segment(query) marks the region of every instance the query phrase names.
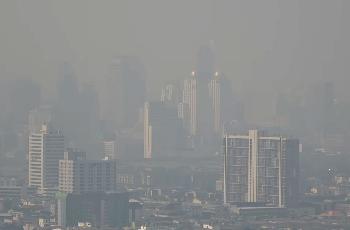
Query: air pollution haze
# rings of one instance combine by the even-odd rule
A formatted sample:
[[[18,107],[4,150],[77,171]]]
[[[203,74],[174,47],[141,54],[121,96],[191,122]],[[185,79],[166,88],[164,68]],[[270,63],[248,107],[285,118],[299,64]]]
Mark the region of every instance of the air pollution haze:
[[[74,0],[46,1],[2,0],[0,6],[0,213],[5,213],[11,221],[0,221],[0,229],[10,229],[10,222],[16,227],[30,229],[40,223],[41,229],[58,226],[64,229],[69,227],[129,229],[258,229],[263,226],[304,229],[309,223],[316,229],[349,229],[350,159],[350,44],[350,0],[295,0],[291,1],[269,0],[150,0],[146,1],[128,0]],[[30,219],[26,225],[12,217],[11,209],[22,213],[29,203],[37,205],[50,216],[36,220],[33,209],[24,219]],[[261,209],[266,215],[259,217]],[[51,213],[50,204],[56,211]],[[316,216],[317,220],[307,219]]]
[[[147,87],[150,95],[157,95],[159,86],[166,81],[187,76],[195,67],[195,54],[200,46],[213,41],[217,60],[217,69],[225,73],[232,81],[235,90],[241,93],[248,101],[248,107],[262,106],[258,109],[271,108],[271,103],[266,103],[265,99],[290,88],[311,85],[316,81],[335,80],[342,98],[348,98],[346,87],[349,83],[349,66],[345,60],[349,60],[349,48],[346,44],[349,39],[348,16],[347,11],[350,5],[347,1],[211,1],[204,0],[184,1],[169,1],[153,0],[149,1],[21,1],[1,1],[1,77],[17,75],[35,79],[50,90],[62,62],[70,62],[73,66],[76,76],[83,81],[93,82],[99,84],[109,71],[113,57],[120,55],[134,55],[140,57],[147,70]]]

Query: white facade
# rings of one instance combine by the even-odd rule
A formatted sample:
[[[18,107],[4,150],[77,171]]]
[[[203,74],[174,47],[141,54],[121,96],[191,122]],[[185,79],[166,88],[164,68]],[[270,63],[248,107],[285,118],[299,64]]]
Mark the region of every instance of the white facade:
[[[58,187],[59,167],[59,160],[63,159],[64,155],[64,136],[58,131],[51,128],[46,125],[43,125],[41,130],[37,133],[31,133],[29,137],[29,186],[37,187],[40,193],[45,193]]]
[[[216,134],[219,134],[221,130],[221,94],[220,89],[221,91],[220,82],[220,77],[218,73],[215,73],[215,75],[214,79],[211,80],[209,84],[209,94],[211,99],[211,103],[213,116],[213,127]]]
[[[297,191],[293,187],[298,186],[297,177],[289,173],[298,169],[298,150],[299,142],[296,140],[290,140],[282,136],[266,136],[260,133],[256,130],[249,130],[248,134],[238,135],[226,135],[224,138],[224,203],[259,203],[277,207],[285,207],[288,201],[297,195]]]
[[[187,104],[189,108],[189,115],[190,134],[194,136],[197,134],[197,81],[195,77],[195,73],[193,71],[192,76],[192,78],[184,80],[183,99],[183,103]]]

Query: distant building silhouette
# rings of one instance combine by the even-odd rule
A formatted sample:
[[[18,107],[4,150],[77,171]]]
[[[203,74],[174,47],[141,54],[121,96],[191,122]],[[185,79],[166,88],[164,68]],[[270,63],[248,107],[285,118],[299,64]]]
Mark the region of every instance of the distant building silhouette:
[[[111,68],[111,72],[105,81],[101,106],[103,119],[111,122],[116,129],[118,127],[127,128],[133,127],[138,120],[139,111],[143,106],[146,94],[145,72],[144,67],[138,58],[133,56],[121,56],[114,59],[113,60]]]
[[[184,143],[184,134],[183,127],[181,121],[178,117],[177,108],[167,106],[167,105],[161,102],[146,102],[144,108],[144,159],[150,159],[154,157],[159,157],[166,156],[170,154],[175,150],[183,147]]]

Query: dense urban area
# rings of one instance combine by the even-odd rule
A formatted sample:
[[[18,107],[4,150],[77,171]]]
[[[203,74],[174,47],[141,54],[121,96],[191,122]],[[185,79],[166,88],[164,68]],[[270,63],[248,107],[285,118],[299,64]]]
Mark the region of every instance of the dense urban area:
[[[203,230],[306,229],[331,230],[350,229],[350,103],[338,89],[344,88],[334,75],[339,74],[349,76],[349,72],[330,72],[331,64],[325,64],[322,71],[331,76],[316,79],[311,82],[291,85],[275,81],[256,80],[248,83],[270,96],[259,98],[259,94],[241,92],[238,78],[227,73],[220,63],[220,39],[204,37],[187,59],[194,68],[187,68],[184,75],[169,80],[165,77],[151,80],[147,76],[148,69],[146,57],[142,58],[132,52],[113,56],[97,79],[99,83],[84,81],[73,59],[54,62],[58,70],[52,72],[54,79],[50,89],[36,78],[11,74],[10,69],[1,64],[0,69],[6,69],[6,73],[0,72],[0,230],[73,230],[77,229],[144,230]],[[219,11],[214,9],[210,28],[218,26],[219,19],[215,20]],[[176,64],[167,66],[169,72],[176,72]],[[298,74],[291,63],[290,72]],[[259,62],[259,56],[250,63]]]

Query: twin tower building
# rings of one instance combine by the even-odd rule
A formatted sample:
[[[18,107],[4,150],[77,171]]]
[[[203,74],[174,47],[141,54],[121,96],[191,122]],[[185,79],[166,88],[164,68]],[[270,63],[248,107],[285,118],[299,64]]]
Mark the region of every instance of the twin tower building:
[[[194,149],[199,151],[201,155],[210,154],[219,147],[223,131],[224,124],[235,120],[234,111],[238,111],[234,103],[234,98],[230,81],[223,74],[216,71],[214,56],[211,46],[202,46],[198,53],[196,69],[180,85],[172,84],[166,85],[162,90],[161,101],[153,102],[146,102],[144,108],[144,158],[148,159],[166,156],[175,152],[181,152],[181,149]]]
[[[164,156],[170,150],[177,151],[183,148],[196,148],[201,145],[203,146],[211,144],[213,140],[217,141],[219,136],[221,135],[222,127],[221,106],[222,102],[221,87],[221,79],[218,72],[214,73],[212,79],[200,79],[197,73],[193,72],[191,78],[185,79],[181,94],[177,88],[176,90],[174,85],[167,85],[162,93],[162,100],[158,102],[146,102],[144,108],[144,159],[150,159],[154,157]]]

